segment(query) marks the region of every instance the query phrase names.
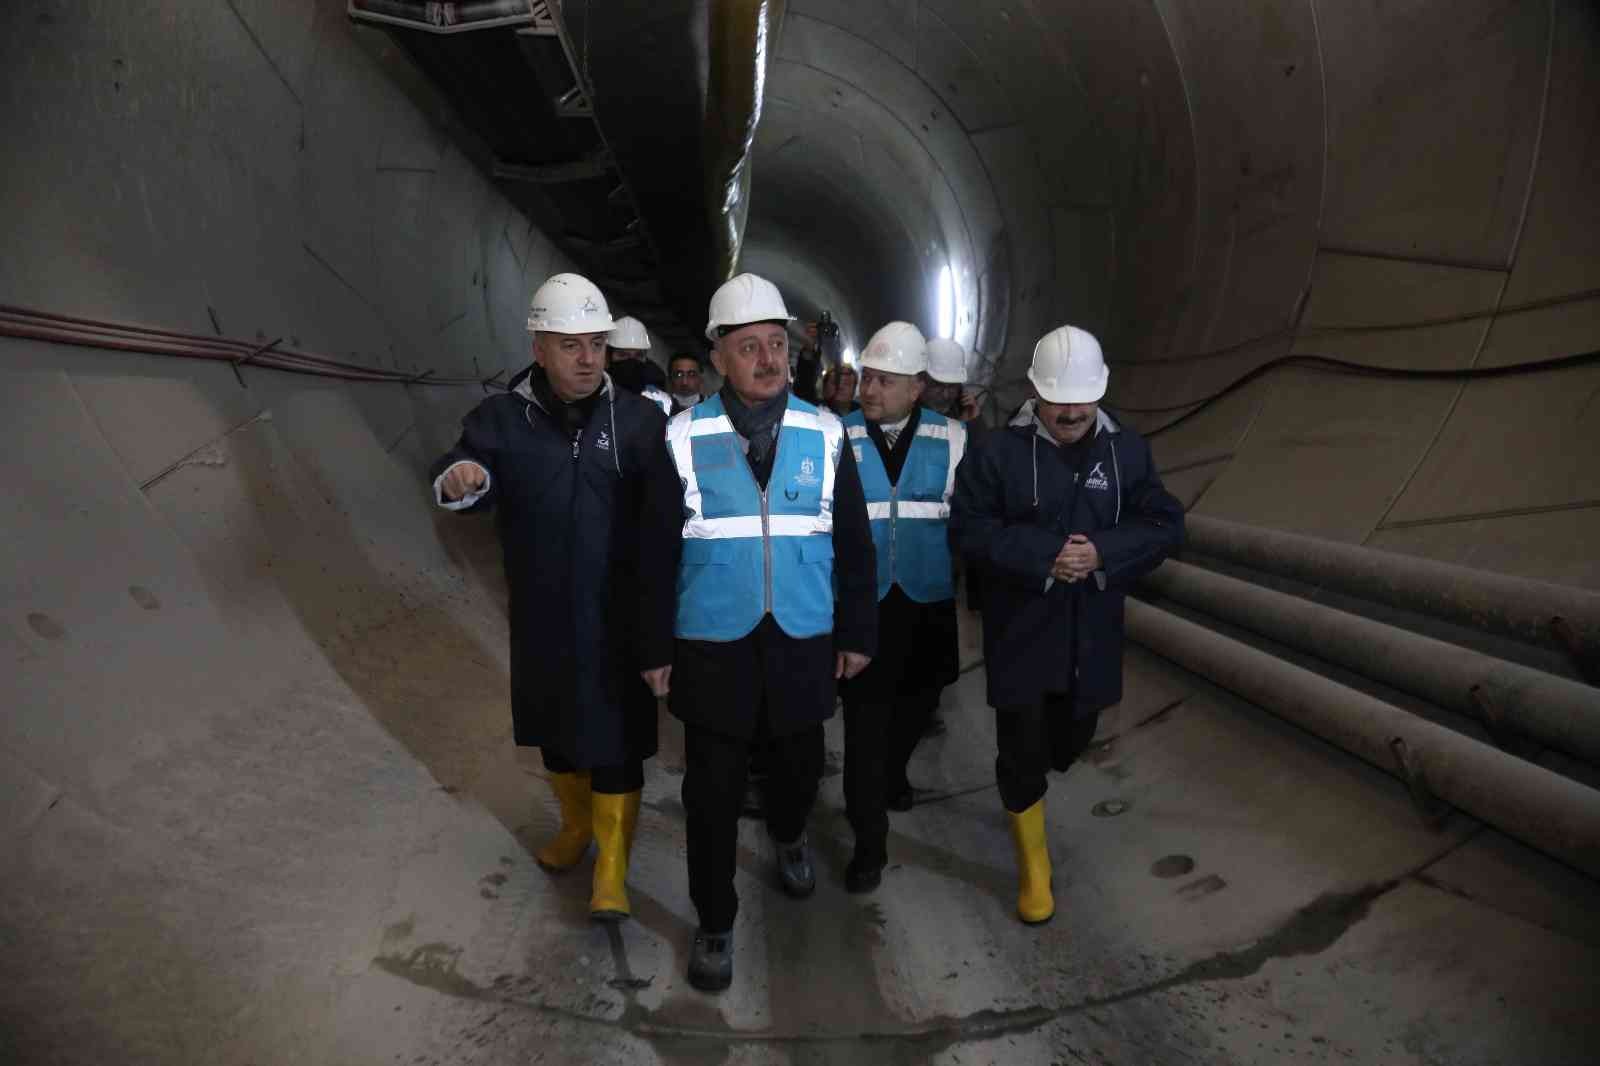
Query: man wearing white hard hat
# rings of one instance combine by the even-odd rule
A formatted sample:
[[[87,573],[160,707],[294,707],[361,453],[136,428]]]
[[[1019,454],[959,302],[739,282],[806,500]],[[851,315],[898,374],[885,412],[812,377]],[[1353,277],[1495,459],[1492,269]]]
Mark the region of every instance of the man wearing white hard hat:
[[[950,523],[959,550],[976,559],[983,572],[984,649],[989,703],[996,709],[998,785],[1011,827],[1019,871],[1018,916],[1029,924],[1047,921],[1055,913],[1043,806],[1048,770],[1066,771],[1092,741],[1100,711],[1122,698],[1123,599],[1133,582],[1156,566],[1183,542],[1183,508],[1161,485],[1147,442],[1099,407],[1110,378],[1098,341],[1083,329],[1063,325],[1038,341],[1027,376],[1035,393],[1008,426],[975,440],[958,473]]]
[[[789,393],[788,312],[778,290],[767,280],[744,273],[723,284],[711,298],[707,336],[715,345],[711,361],[726,383],[718,393],[670,420],[666,437],[682,483],[681,557],[670,709],[684,724],[683,804],[686,812],[689,888],[699,919],[688,968],[689,983],[707,992],[727,988],[732,979],[738,832],[752,745],[763,745],[768,758],[764,816],[777,855],[778,883],[788,895],[802,899],[815,889],[815,871],[805,829],[824,765],[823,723],[834,713],[837,681],[860,673],[876,649],[874,552],[860,481],[840,420]]]
[[[673,400],[664,387],[667,382],[666,374],[648,358],[652,345],[646,327],[635,318],[624,316],[616,320],[607,342],[608,370],[613,383],[654,403],[667,415],[673,413]]]
[[[961,423],[918,404],[927,384],[928,346],[917,326],[893,321],[875,333],[861,354],[861,408],[843,420],[861,478],[876,551],[879,653],[865,671],[844,685],[845,741],[844,790],[848,817],[855,836],[854,852],[846,870],[846,889],[858,893],[875,890],[887,860],[888,810],[909,810],[914,802],[906,767],[944,688],[960,675],[953,564],[948,541],[949,506],[957,469],[966,449],[966,432]]]
[[[948,338],[932,338],[927,342],[928,380],[921,401],[922,405],[942,415],[970,424],[979,417],[980,411],[976,398],[966,391],[968,357],[966,350],[960,343]]]
[[[454,511],[495,511],[510,598],[512,716],[516,745],[539,747],[560,812],[560,830],[535,853],[540,865],[553,872],[573,868],[597,844],[590,908],[593,919],[617,922],[630,914],[625,882],[643,782],[643,761],[657,750],[656,690],[663,693],[672,653],[676,536],[681,519],[681,492],[665,442],[665,416],[657,407],[633,393],[619,390],[604,372],[607,336],[614,326],[603,296],[592,283],[576,274],[556,274],[534,292],[528,323],[535,363],[511,379],[508,392],[485,399],[465,417],[460,441],[435,465],[434,493],[439,506]]]

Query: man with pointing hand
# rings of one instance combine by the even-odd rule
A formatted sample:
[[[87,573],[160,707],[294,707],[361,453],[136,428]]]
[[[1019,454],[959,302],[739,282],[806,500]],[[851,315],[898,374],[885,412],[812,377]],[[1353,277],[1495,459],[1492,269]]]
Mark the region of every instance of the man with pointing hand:
[[[957,473],[950,525],[956,544],[982,570],[984,631],[988,700],[996,710],[997,780],[1014,841],[1019,871],[1018,916],[1027,924],[1046,921],[1055,913],[1043,805],[1048,771],[1066,771],[1093,740],[1100,710],[1121,700],[1123,601],[1131,582],[1154,568],[1183,541],[1183,507],[1163,488],[1146,441],[1099,408],[1110,377],[1097,340],[1084,330],[1063,325],[1038,341],[1027,376],[1035,393],[1006,428],[983,435],[970,446]]]
[[[643,784],[643,760],[657,752],[657,696],[666,695],[673,648],[674,572],[681,503],[678,478],[665,445],[665,414],[656,404],[616,386],[605,373],[607,336],[613,325],[605,299],[592,283],[576,274],[556,274],[534,293],[529,320],[535,364],[511,380],[508,392],[485,399],[464,418],[461,439],[434,467],[436,503],[451,511],[495,510],[510,598],[512,712],[516,745],[539,747],[560,809],[561,830],[535,853],[540,865],[553,873],[574,867],[597,844],[590,912],[596,921],[622,921],[630,912],[625,880]]]

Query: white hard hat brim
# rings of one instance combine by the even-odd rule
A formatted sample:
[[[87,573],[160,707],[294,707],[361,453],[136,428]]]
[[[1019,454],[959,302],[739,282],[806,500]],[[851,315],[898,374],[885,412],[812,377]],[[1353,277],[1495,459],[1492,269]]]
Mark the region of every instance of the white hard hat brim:
[[[706,338],[714,344],[719,340],[719,330],[726,329],[733,331],[746,326],[767,322],[780,323],[792,323],[799,320],[794,315],[765,315],[740,322],[718,322],[708,325],[706,332]]]
[[[609,333],[615,326],[607,320],[602,320],[594,324],[587,324],[575,325],[569,328],[556,328],[548,326],[537,327],[530,323],[527,328],[527,334],[534,335],[545,333],[578,336],[600,333]]]
[[[1109,369],[1103,369],[1097,381],[1076,387],[1065,387],[1043,383],[1036,375],[1034,369],[1030,367],[1026,376],[1044,401],[1054,404],[1082,404],[1097,403],[1104,398],[1107,391],[1109,379]]]
[[[870,369],[885,373],[909,377],[913,377],[925,372],[926,368],[908,367],[892,359],[884,358],[862,357],[859,361],[859,368],[864,369]]]
[[[957,375],[942,375],[938,372],[934,370],[931,363],[927,372],[929,377],[934,381],[945,384],[949,384],[962,385],[966,384],[966,375],[964,371]]]

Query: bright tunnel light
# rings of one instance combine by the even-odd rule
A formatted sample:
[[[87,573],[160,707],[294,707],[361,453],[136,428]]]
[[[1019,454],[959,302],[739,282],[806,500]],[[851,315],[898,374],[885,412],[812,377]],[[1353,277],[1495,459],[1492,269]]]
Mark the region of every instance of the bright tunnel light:
[[[955,325],[955,301],[954,280],[951,267],[947,265],[942,268],[939,276],[937,297],[938,311],[937,333],[939,337],[948,339],[952,337]]]
[[[843,365],[849,365],[853,366],[855,361],[855,353],[853,347],[847,346],[841,351],[841,361]]]

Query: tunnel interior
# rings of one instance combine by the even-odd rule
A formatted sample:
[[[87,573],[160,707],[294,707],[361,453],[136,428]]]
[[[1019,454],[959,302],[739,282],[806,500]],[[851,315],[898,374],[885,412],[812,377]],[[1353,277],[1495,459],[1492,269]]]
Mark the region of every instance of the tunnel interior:
[[[1522,832],[1427,793],[1401,761],[1376,766],[1134,634],[1124,694],[1083,763],[1053,780],[1048,800],[1062,914],[1038,931],[1014,921],[1012,861],[996,797],[978,615],[962,613],[963,678],[943,696],[949,735],[918,749],[919,806],[894,822],[884,889],[863,902],[835,885],[851,846],[839,795],[837,721],[813,829],[824,886],[803,906],[780,896],[760,827],[741,828],[740,985],[717,1001],[689,990],[681,972],[695,920],[684,881],[680,727],[664,714],[630,881],[636,920],[608,932],[587,923],[585,878],[550,879],[530,854],[556,823],[538,760],[510,740],[506,587],[493,522],[440,512],[425,479],[470,409],[528,363],[528,295],[552,272],[586,272],[668,352],[702,350],[706,298],[735,269],[770,277],[803,321],[831,310],[852,353],[891,318],[964,344],[990,426],[1017,408],[1035,341],[1065,322],[1100,336],[1112,368],[1108,409],[1143,436],[1192,521],[1314,537],[1499,594],[1457,618],[1194,540],[1182,562],[1529,669],[1583,710],[1554,741],[1516,732],[1250,624],[1146,589],[1146,602],[1514,759],[1592,817],[1599,774],[1572,739],[1597,722],[1589,609],[1600,595],[1600,331],[1600,16],[1587,0],[1061,0],[582,0],[478,3],[39,0],[0,9],[0,402],[5,480],[0,771],[0,1059],[19,1062],[1205,1062],[1588,1063],[1600,1039],[1594,833]],[[745,168],[749,201],[730,233],[715,190],[732,165]],[[1513,594],[1532,598],[1537,635],[1489,624]],[[719,19],[770,28],[759,57]]]

